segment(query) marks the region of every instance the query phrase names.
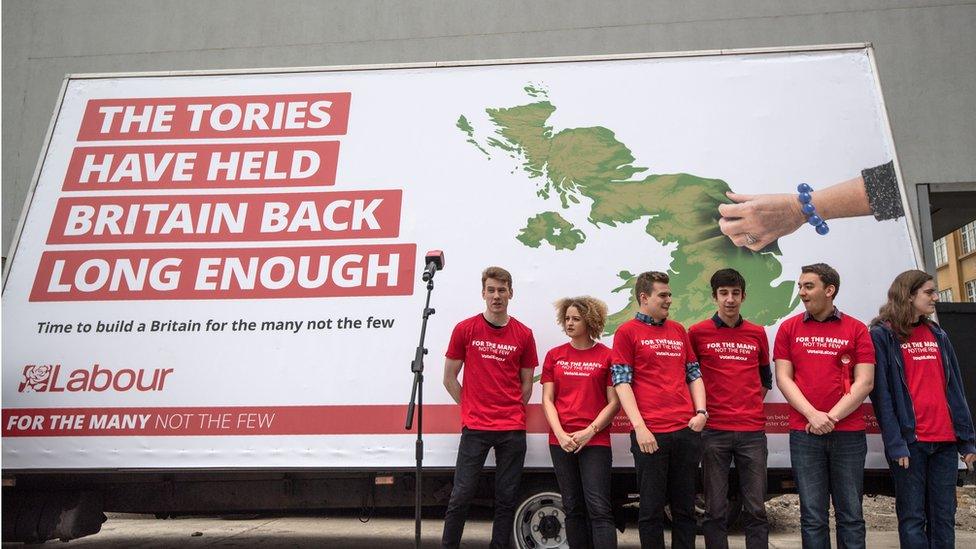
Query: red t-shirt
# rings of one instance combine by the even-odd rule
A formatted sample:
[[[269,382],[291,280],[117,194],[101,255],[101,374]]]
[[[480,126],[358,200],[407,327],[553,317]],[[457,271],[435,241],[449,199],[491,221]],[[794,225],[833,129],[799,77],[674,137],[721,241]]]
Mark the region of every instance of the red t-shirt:
[[[901,345],[906,379],[916,418],[916,437],[920,442],[954,442],[956,438],[946,398],[946,379],[940,350],[934,334],[927,325],[921,324],[913,329],[910,339]]]
[[[725,326],[717,327],[714,319],[708,319],[691,326],[688,331],[689,339],[695,354],[698,358],[706,391],[709,415],[708,428],[733,431],[752,431],[763,430],[766,425],[759,365],[769,365],[769,350],[768,341],[764,328],[744,320],[736,327]]]
[[[500,328],[492,327],[481,313],[458,323],[453,332],[445,355],[448,359],[463,360],[463,376],[461,396],[462,425],[470,429],[497,431],[508,430],[524,430],[526,426],[526,411],[521,399],[520,368],[534,369],[538,364],[536,347],[532,330],[510,316],[507,325]]]
[[[841,314],[839,319],[834,318],[821,322],[812,319],[805,321],[802,313],[784,321],[776,335],[774,349],[774,359],[791,361],[794,368],[794,381],[804,396],[817,410],[828,412],[841,398],[845,392],[845,380],[853,384],[853,367],[860,363],[875,364],[875,352],[869,332],[864,324],[850,315]],[[864,431],[866,426],[863,414],[856,410],[833,427],[838,431]],[[791,430],[804,430],[807,423],[806,417],[795,409],[791,409],[789,424]],[[847,364],[841,364],[846,357]]]
[[[607,404],[607,387],[612,386],[610,375],[610,365],[611,349],[601,343],[597,343],[591,348],[584,350],[576,350],[569,342],[554,348],[548,352],[543,363],[541,383],[554,383],[554,402],[562,428],[569,433],[587,428],[599,414]],[[590,439],[589,445],[610,446],[610,431],[606,427]],[[558,440],[550,429],[549,444],[558,445]]]
[[[694,414],[694,409],[686,379],[686,364],[697,361],[683,326],[675,321],[666,320],[663,326],[653,326],[633,318],[619,327],[614,336],[612,364],[629,364],[633,369],[633,379],[631,384],[641,415],[651,432],[672,432],[687,427],[689,421]]]

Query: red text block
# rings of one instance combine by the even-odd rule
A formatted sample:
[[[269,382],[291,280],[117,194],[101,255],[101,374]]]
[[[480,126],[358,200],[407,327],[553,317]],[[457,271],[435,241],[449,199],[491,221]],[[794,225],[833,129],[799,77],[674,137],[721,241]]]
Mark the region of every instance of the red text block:
[[[160,195],[59,198],[47,240],[48,244],[127,243],[148,242],[217,242],[306,240],[398,237],[399,230],[402,190],[377,190],[309,193],[273,193],[230,195]]]
[[[96,99],[88,101],[78,135],[80,141],[216,138],[246,138],[344,135],[347,130],[351,92],[335,93],[193,97]]]
[[[387,245],[195,249],[103,250],[49,251],[42,254],[29,301],[85,301],[207,299],[257,299],[411,295],[413,291],[416,244],[391,244]]]
[[[240,188],[312,186],[334,185],[338,161],[339,141],[319,141],[294,143],[240,143],[209,145],[164,145],[77,147],[73,150],[62,188],[66,191],[105,191],[147,189]]]

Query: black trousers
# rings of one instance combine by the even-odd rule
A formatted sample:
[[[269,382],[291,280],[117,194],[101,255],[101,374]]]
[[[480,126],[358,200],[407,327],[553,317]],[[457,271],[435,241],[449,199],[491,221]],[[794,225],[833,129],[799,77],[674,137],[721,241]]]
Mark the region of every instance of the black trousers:
[[[642,549],[664,549],[665,503],[670,504],[672,519],[672,547],[678,549],[693,549],[695,545],[696,523],[694,512],[697,470],[701,455],[701,435],[688,428],[668,433],[653,433],[660,449],[650,454],[641,452],[636,442],[636,434],[631,431],[631,451],[634,456],[640,497],[638,520],[638,530]]]
[[[706,513],[703,529],[707,549],[728,549],[727,519],[730,466],[734,460],[738,475],[743,508],[742,519],[747,549],[763,549],[768,547],[768,524],[765,507],[765,499],[767,487],[767,459],[768,455],[767,438],[764,431],[748,431],[744,432],[706,429],[702,432],[703,454],[702,459]]]
[[[612,461],[611,448],[607,446],[586,446],[577,453],[567,452],[557,445],[549,445],[550,452],[562,499],[563,506],[566,516],[566,537],[571,549],[616,549],[617,540],[611,506],[611,471]]]
[[[444,548],[459,548],[470,504],[476,493],[479,479],[489,450],[494,448],[496,461],[495,478],[495,508],[490,548],[510,548],[513,529],[514,514],[526,450],[526,434],[524,430],[512,431],[486,431],[463,428],[459,445],[453,487],[446,512],[442,543]]]

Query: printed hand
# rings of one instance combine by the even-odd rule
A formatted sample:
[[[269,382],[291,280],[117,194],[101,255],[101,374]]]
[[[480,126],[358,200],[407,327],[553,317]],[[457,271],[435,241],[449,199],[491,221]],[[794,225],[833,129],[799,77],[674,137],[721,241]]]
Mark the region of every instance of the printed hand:
[[[708,418],[703,414],[697,414],[690,419],[688,424],[689,428],[695,432],[701,432],[704,428]]]
[[[833,430],[836,422],[825,412],[817,411],[806,418],[809,422],[806,429],[809,432],[816,435],[825,435]]]
[[[555,434],[558,441],[560,446],[564,451],[569,452],[575,452],[577,449],[577,443],[570,434],[563,432]]]
[[[596,432],[591,426],[575,432],[570,435],[573,440],[577,445],[575,452],[577,453],[584,448],[585,445],[592,439]]]
[[[718,209],[722,217],[719,221],[720,230],[737,246],[746,247],[754,251],[759,251],[783,236],[793,233],[806,222],[806,217],[800,210],[800,203],[795,194],[771,194],[747,195],[728,192],[727,196],[736,204],[720,204]]]
[[[654,453],[659,449],[658,444],[653,434],[646,427],[636,428],[635,431],[636,441],[641,452],[646,453]]]
[[[909,458],[907,457],[901,457],[903,458],[898,458],[896,459],[896,463],[900,466],[905,469],[909,469]]]

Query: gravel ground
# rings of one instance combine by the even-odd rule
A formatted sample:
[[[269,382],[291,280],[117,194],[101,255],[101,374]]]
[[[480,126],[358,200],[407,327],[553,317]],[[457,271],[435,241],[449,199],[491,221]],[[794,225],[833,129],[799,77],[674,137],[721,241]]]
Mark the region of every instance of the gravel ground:
[[[868,530],[897,530],[897,520],[895,512],[894,498],[886,496],[865,496],[863,502],[863,510]],[[774,498],[767,502],[767,512],[772,530],[782,532],[795,530],[799,528],[799,501],[797,495],[785,495]],[[957,502],[956,525],[958,531],[976,532],[976,487],[971,485],[957,489]]]

